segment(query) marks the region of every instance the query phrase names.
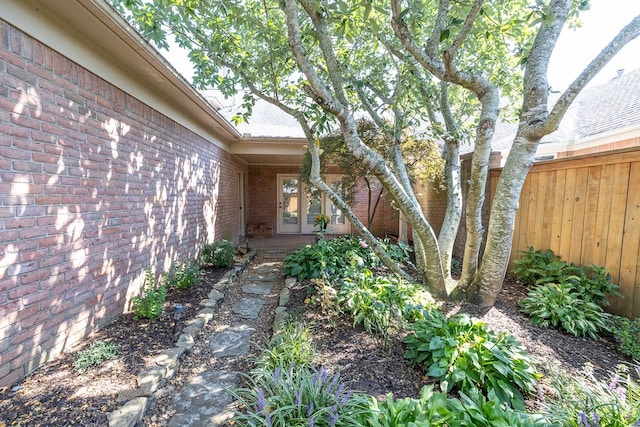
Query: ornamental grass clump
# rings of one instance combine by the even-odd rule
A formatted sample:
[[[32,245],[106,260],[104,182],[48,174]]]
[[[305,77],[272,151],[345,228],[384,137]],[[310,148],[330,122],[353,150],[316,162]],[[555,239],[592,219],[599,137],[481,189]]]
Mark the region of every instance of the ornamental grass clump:
[[[256,362],[256,369],[252,372],[256,375],[266,372],[273,372],[276,367],[284,367],[294,365],[300,368],[310,368],[316,355],[315,348],[312,341],[313,330],[308,324],[296,321],[293,317],[288,317],[274,335],[267,346],[262,351]]]
[[[640,365],[634,365],[620,365],[603,380],[598,378],[595,374],[592,367],[588,365],[577,375],[569,375],[565,372],[555,369],[550,376],[553,380],[551,385],[555,392],[543,402],[540,412],[548,421],[550,425],[558,425],[570,427],[640,427],[640,384],[638,380],[640,376]]]
[[[332,374],[324,368],[318,369],[300,368],[292,365],[287,369],[277,367],[272,371],[248,378],[250,387],[233,390],[231,393],[241,405],[241,409],[235,414],[234,421],[237,426],[293,427],[297,426],[314,427],[350,427],[358,425],[354,417],[366,408],[366,398],[353,392],[341,381],[338,373]]]

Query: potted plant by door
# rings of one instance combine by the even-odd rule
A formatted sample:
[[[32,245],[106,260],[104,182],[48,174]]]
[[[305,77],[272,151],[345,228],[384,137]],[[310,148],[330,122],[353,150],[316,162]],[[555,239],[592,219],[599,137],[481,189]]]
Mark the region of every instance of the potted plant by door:
[[[325,232],[328,225],[330,221],[330,217],[327,215],[321,213],[317,215],[315,219],[314,226],[318,226],[320,228],[319,232]]]

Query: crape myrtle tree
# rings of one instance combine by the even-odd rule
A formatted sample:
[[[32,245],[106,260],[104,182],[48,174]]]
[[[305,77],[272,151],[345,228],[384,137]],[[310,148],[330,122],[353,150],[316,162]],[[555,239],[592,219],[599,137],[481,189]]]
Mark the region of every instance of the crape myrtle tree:
[[[178,44],[188,50],[196,71],[194,83],[201,88],[215,87],[227,96],[245,90],[244,109],[235,119],[247,119],[257,97],[271,103],[295,117],[307,136],[311,160],[310,181],[339,206],[388,267],[403,275],[379,246],[367,228],[353,215],[345,201],[320,179],[320,137],[338,127],[347,151],[371,170],[412,227],[418,272],[433,294],[445,298],[454,294],[488,307],[494,303],[505,275],[512,241],[514,220],[519,195],[541,139],[556,129],[569,106],[584,87],[621,48],[640,34],[640,16],[630,21],[575,79],[552,107],[548,108],[549,85],[546,77],[549,59],[563,27],[568,26],[589,1],[565,0],[384,0],[259,0],[112,0],[118,9],[159,47],[167,47],[166,34],[173,34]],[[445,222],[438,236],[427,220],[413,189],[402,146],[403,133],[426,125],[443,142],[448,200]],[[504,98],[520,106],[514,113],[519,126],[494,196],[487,230],[483,229],[481,218],[492,138]],[[466,207],[467,232],[461,279],[453,280],[450,273],[451,253],[461,214],[461,194],[459,176],[459,146],[467,137],[471,125],[474,148]],[[367,145],[359,132],[356,116],[365,111],[385,136],[386,146],[375,149]],[[485,251],[480,255],[482,239],[486,239]]]

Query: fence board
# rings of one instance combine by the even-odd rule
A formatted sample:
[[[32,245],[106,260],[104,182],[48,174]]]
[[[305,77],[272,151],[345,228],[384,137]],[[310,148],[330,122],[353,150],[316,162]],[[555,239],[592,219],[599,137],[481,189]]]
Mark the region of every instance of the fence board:
[[[551,244],[551,230],[553,219],[553,215],[555,208],[553,202],[554,198],[553,198],[556,191],[556,179],[557,171],[549,171],[545,173],[545,187],[544,185],[545,192],[544,205],[542,214],[541,243],[541,247],[545,247],[549,248]]]
[[[607,270],[611,273],[613,283],[620,283],[620,265],[626,208],[626,203],[629,184],[630,163],[622,163],[615,165],[611,203],[612,210],[609,219],[610,223],[606,251],[606,259],[604,265]],[[612,309],[616,313],[620,302],[620,298],[610,298]]]
[[[568,260],[579,264],[581,259],[582,239],[578,237],[581,236],[584,231],[584,220],[586,207],[586,203],[588,174],[588,168],[581,167],[576,172],[576,177],[574,205],[572,228],[571,232],[572,236],[568,258]]]
[[[517,258],[517,249],[518,250],[525,250],[528,248],[527,243],[527,235],[526,235],[528,219],[528,211],[530,195],[531,184],[529,180],[526,180],[522,190],[520,199],[519,204],[519,231],[520,229],[518,247],[514,248],[516,251],[514,254]]]
[[[582,238],[582,242],[581,256],[579,262],[582,265],[589,265],[594,261],[594,257],[596,237],[595,226],[596,228],[598,205],[598,199],[601,180],[601,176],[602,166],[593,166],[588,168],[588,177],[585,204],[585,214],[583,224],[583,233],[589,234],[589,238]]]
[[[592,262],[600,266],[604,266],[606,261],[608,238],[612,206],[613,189],[616,165],[604,165],[601,171],[601,179],[598,191],[598,201],[595,228],[594,229],[594,238],[591,242],[591,256]]]
[[[561,252],[560,247],[562,230],[562,226],[564,207],[565,189],[567,170],[558,170],[556,176],[556,180],[555,191],[553,201],[553,215],[551,229],[551,239],[549,247],[557,254]]]
[[[525,240],[530,243],[528,244],[533,247],[535,240],[535,230],[537,225],[536,210],[536,204],[534,200],[538,199],[537,198],[537,193],[539,177],[540,173],[536,173],[531,176],[531,184],[527,202],[527,216]]]
[[[569,257],[572,238],[573,222],[574,218],[573,217],[575,203],[574,202],[575,198],[577,169],[572,169],[566,171],[565,194],[563,208],[563,221],[564,225],[562,228],[560,240],[560,250],[557,254],[566,259]]]
[[[631,186],[627,194],[626,213],[624,221],[624,227],[620,267],[620,289],[625,298],[619,300],[616,306],[617,312],[627,316],[631,316],[633,310],[634,296],[636,284],[638,257],[638,252],[640,240],[640,191],[635,191]],[[630,183],[636,183],[640,182],[640,162],[633,162],[630,167],[629,179]]]

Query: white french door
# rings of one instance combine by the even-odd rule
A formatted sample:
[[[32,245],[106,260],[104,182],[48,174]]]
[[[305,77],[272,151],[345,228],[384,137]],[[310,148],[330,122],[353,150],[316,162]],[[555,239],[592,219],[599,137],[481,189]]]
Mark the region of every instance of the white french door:
[[[305,187],[302,196],[302,217],[301,232],[304,234],[311,234],[318,231],[318,227],[314,225],[317,215],[322,214],[326,214],[331,218],[326,232],[329,234],[346,234],[350,232],[350,224],[341,209],[334,205],[326,195],[317,190],[313,191],[307,191]],[[325,182],[337,193],[342,195],[341,175],[326,175]]]
[[[277,233],[300,233],[300,181],[299,176],[293,175],[278,175],[278,219]]]

